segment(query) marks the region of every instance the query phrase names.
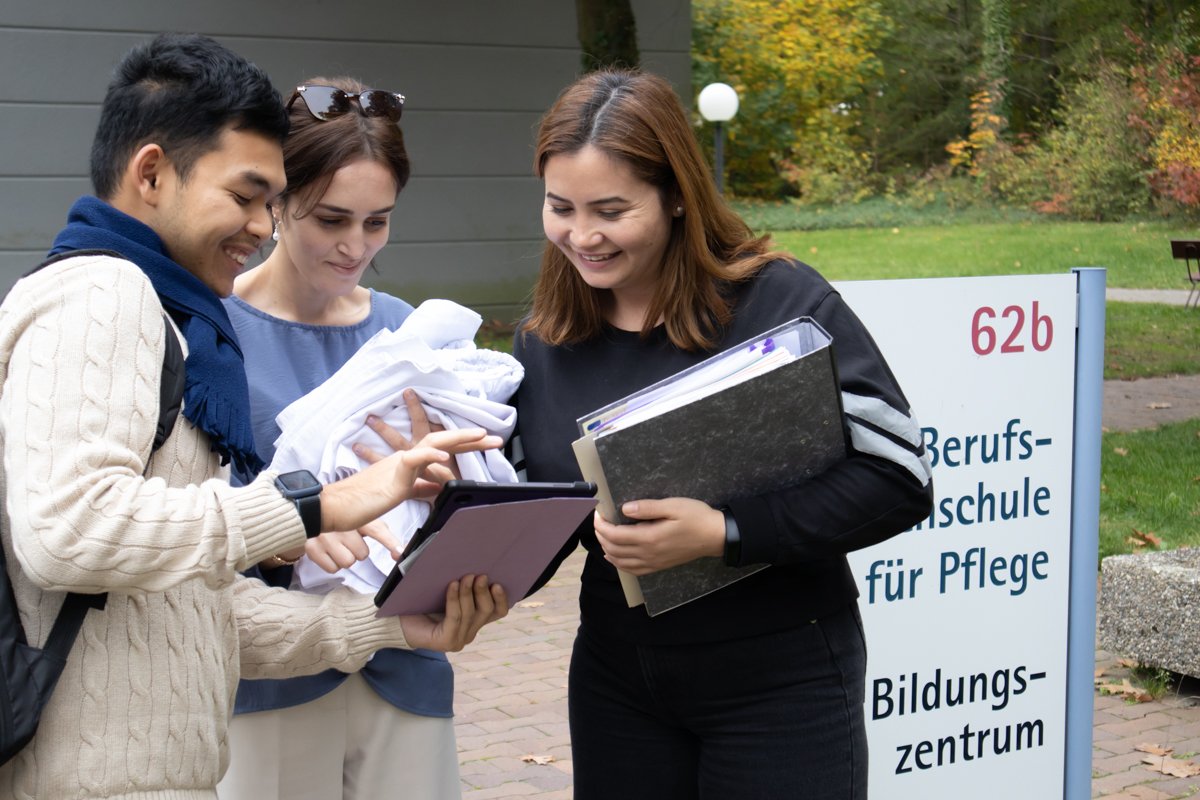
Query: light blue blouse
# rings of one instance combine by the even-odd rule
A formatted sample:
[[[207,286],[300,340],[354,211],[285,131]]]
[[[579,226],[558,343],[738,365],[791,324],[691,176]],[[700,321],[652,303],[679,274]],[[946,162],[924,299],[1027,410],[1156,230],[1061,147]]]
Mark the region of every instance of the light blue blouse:
[[[274,443],[280,432],[274,418],[287,405],[325,381],[380,329],[397,329],[413,310],[407,302],[371,289],[371,311],[362,322],[348,326],[316,326],[279,319],[257,309],[235,296],[223,300],[243,350],[250,391],[250,403],[257,453],[269,464],[275,452]],[[453,672],[443,653],[392,649],[379,651],[361,671],[365,680],[386,701],[403,710],[424,716],[448,717],[452,716]],[[346,678],[346,674],[333,670],[313,676],[283,680],[242,680],[237,693],[235,713],[245,713],[300,705],[330,692]],[[261,572],[256,569],[249,573],[274,585],[286,586],[291,579],[291,568]],[[234,476],[234,483],[244,482],[246,476]]]

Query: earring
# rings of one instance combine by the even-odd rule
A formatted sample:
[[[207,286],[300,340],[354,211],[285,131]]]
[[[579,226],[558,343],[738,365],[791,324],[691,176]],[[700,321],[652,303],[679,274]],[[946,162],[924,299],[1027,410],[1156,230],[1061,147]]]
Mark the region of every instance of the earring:
[[[277,227],[272,231],[271,237],[274,242],[278,242],[280,239],[278,228]]]
[[[684,208],[681,204],[675,208],[675,217],[682,217],[684,212]]]

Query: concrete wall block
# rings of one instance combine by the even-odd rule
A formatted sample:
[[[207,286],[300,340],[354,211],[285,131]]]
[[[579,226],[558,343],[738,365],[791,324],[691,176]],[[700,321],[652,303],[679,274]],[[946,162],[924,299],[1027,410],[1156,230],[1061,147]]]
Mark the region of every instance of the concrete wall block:
[[[1097,624],[1101,648],[1113,653],[1134,658],[1145,664],[1200,678],[1200,616],[1196,610],[1200,601],[1200,548],[1182,548],[1177,550],[1113,556],[1104,559],[1102,565],[1101,586],[1097,609]]]

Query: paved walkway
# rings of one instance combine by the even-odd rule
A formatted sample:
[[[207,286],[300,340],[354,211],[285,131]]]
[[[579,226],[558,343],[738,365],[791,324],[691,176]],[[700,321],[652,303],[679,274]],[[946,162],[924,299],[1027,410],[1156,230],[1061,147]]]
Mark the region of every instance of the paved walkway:
[[[572,775],[566,708],[567,666],[577,621],[577,594],[583,551],[577,551],[544,589],[511,611],[507,618],[486,628],[469,650],[452,656],[457,676],[456,725],[465,800],[529,799],[570,800]],[[1140,762],[1150,754],[1135,749],[1145,743],[1174,748],[1177,764],[1200,761],[1200,681],[1189,681],[1159,701],[1129,704],[1120,697],[1095,695],[1093,797],[1108,800],[1156,800],[1200,796],[1200,777],[1180,778],[1153,771]],[[1130,430],[1200,416],[1200,376],[1105,384],[1103,425],[1110,430]],[[1106,682],[1119,683],[1130,672],[1115,656],[1098,650],[1096,663]],[[1127,296],[1122,290],[1109,290],[1109,299],[1183,303],[1184,292],[1147,298]]]
[[[1106,300],[1125,302],[1147,302],[1172,305],[1185,305],[1189,294],[1189,290],[1137,289],[1106,288]]]
[[[1153,428],[1161,425],[1200,417],[1200,375],[1149,378],[1132,381],[1105,381],[1102,410],[1102,426],[1104,430],[1125,431]],[[1200,311],[1197,311],[1197,324],[1200,325]]]

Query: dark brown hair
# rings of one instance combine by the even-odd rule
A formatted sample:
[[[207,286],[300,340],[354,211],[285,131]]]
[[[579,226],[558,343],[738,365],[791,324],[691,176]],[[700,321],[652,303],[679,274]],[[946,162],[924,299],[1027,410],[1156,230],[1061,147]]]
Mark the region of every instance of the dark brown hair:
[[[91,150],[90,169],[96,196],[108,200],[117,193],[121,176],[133,155],[145,144],[156,143],[162,147],[182,182],[187,180],[196,161],[219,146],[221,134],[228,128],[252,132],[282,143],[289,125],[279,95],[265,72],[212,39],[201,35],[164,33],[132,49],[122,59],[107,90]]]
[[[556,155],[575,153],[590,145],[628,165],[639,179],[656,187],[665,207],[683,206],[684,216],[673,217],[659,281],[642,327],[645,335],[660,317],[674,346],[687,350],[712,348],[722,327],[729,322],[731,311],[722,291],[729,283],[751,278],[767,262],[784,254],[770,251],[770,237],[757,237],[715,190],[713,179],[691,130],[684,108],[669,83],[661,77],[637,71],[607,70],[590,73],[566,88],[540,122],[534,164],[536,176],[544,178],[546,163]],[[591,339],[602,330],[604,307],[612,292],[594,289],[585,283],[566,256],[552,242],[546,242],[533,294],[532,311],[523,328],[550,344],[563,344]]]
[[[349,111],[324,121],[315,118],[306,107],[304,97],[294,90],[291,97],[290,130],[283,144],[283,150],[287,187],[280,199],[287,203],[296,200],[296,206],[289,212],[296,220],[309,214],[325,193],[337,171],[348,164],[361,159],[378,162],[390,170],[396,181],[397,193],[405,186],[410,174],[410,164],[400,125],[383,117],[369,117],[359,112],[358,107],[352,104]],[[345,77],[313,77],[302,83],[332,86],[350,93],[356,93],[366,88],[356,79]]]

